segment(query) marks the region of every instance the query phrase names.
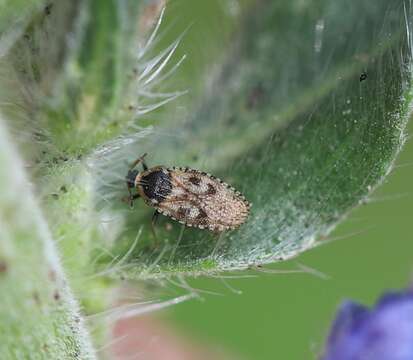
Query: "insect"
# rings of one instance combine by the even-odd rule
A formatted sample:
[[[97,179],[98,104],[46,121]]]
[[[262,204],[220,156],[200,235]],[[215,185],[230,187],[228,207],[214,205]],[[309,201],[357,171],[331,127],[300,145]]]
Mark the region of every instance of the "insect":
[[[221,232],[237,228],[245,222],[248,216],[251,205],[240,192],[214,176],[191,168],[156,166],[149,169],[144,160],[146,153],[133,163],[126,176],[126,181],[129,194],[128,200],[132,206],[135,199],[142,198],[146,204],[156,209],[152,218],[152,228],[154,232],[154,226],[157,218],[160,213],[187,226],[205,229],[215,232]],[[141,163],[144,171],[140,171],[135,168]]]
[[[360,75],[359,81],[360,79],[360,83],[361,82],[367,79],[367,74],[368,73],[364,72]]]

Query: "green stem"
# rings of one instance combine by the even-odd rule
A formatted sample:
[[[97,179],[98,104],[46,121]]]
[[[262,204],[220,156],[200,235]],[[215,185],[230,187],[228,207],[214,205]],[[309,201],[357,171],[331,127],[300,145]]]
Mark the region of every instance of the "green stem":
[[[0,306],[0,331],[2,338],[0,345],[0,353],[3,359],[95,359],[93,347],[79,311],[79,307],[70,289],[62,269],[51,235],[32,194],[30,185],[23,171],[23,165],[10,141],[3,123],[0,121],[0,185],[2,190],[0,194],[0,291],[1,295]]]

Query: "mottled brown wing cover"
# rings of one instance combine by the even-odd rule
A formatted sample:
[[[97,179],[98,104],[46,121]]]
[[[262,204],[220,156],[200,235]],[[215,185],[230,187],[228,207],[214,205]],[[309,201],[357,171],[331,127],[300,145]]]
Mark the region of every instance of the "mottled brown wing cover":
[[[165,200],[156,206],[161,213],[189,226],[208,229],[214,231],[223,231],[236,228],[245,222],[248,216],[250,205],[241,194],[227,184],[216,178],[208,174],[193,169],[183,168],[168,168],[172,186],[172,190]]]

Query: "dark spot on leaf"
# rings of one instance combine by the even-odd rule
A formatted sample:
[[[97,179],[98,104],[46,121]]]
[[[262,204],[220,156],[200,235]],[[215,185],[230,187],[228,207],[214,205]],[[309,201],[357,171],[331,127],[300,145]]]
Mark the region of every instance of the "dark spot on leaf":
[[[49,279],[54,282],[55,280],[56,282],[56,272],[54,270],[50,270],[48,274]]]
[[[1,260],[0,261],[0,274],[5,273],[7,272],[8,268],[8,266],[6,262]]]
[[[53,4],[50,4],[46,5],[46,6],[44,10],[45,13],[48,17],[51,13],[51,9],[52,11]]]
[[[32,295],[33,298],[36,304],[40,306],[41,304],[40,298],[39,295],[37,291],[34,291]]]
[[[257,106],[261,104],[265,95],[265,91],[262,85],[263,84],[259,84],[257,85],[251,89],[247,97],[246,104],[247,109],[252,110],[256,108]]]
[[[237,122],[237,116],[236,116],[232,114],[233,115],[230,115],[226,121],[226,123],[228,126],[232,126],[236,124]]]
[[[53,295],[53,297],[55,301],[59,301],[61,297],[60,298],[60,293],[56,290]]]
[[[360,75],[360,82],[361,82],[367,79],[367,74],[368,73],[364,72]]]
[[[60,187],[60,191],[63,193],[67,193],[67,189],[65,185],[63,185]]]

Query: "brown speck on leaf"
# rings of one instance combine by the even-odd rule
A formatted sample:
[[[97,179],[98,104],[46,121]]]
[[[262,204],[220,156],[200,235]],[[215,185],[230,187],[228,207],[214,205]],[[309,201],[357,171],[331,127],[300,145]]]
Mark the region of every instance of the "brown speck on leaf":
[[[53,297],[55,301],[59,301],[60,299],[60,294],[57,289],[56,291],[55,289],[54,295],[53,293]]]
[[[32,294],[33,300],[34,300],[36,304],[40,306],[41,304],[40,298],[38,292],[36,291],[35,290]]]
[[[53,270],[49,270],[48,276],[51,281],[55,282],[56,280],[56,272]]]
[[[368,73],[364,72],[360,75],[359,81],[360,79],[360,83],[361,82],[367,79],[367,74]]]
[[[8,266],[6,262],[2,260],[0,260],[0,274],[5,273],[7,272],[8,268]]]
[[[129,74],[128,77],[129,80],[134,80],[137,76],[135,72],[132,73],[134,74]]]
[[[247,109],[251,110],[256,108],[262,101],[265,95],[265,91],[262,85],[263,84],[259,84],[257,85],[251,89],[247,97],[246,104]]]
[[[50,4],[46,5],[46,6],[44,10],[45,13],[48,17],[51,13],[51,9],[52,11],[53,4]]]

